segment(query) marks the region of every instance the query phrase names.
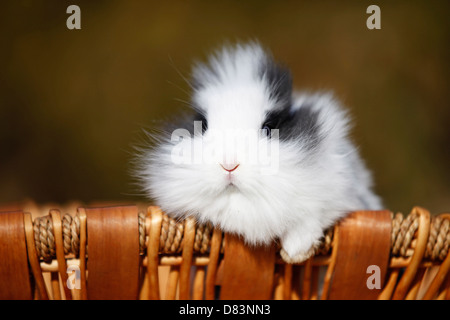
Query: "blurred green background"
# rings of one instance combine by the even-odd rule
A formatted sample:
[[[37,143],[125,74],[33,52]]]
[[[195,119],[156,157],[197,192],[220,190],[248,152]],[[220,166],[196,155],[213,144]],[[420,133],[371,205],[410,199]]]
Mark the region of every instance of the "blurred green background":
[[[100,1],[3,1],[0,13],[1,50],[0,57],[0,203],[32,199],[38,202],[95,201],[144,201],[132,183],[129,172],[132,145],[139,140],[141,127],[150,126],[184,108],[183,100],[189,100],[189,88],[180,74],[188,77],[193,60],[204,60],[208,52],[226,41],[258,39],[279,59],[291,67],[296,87],[302,89],[332,89],[350,110],[355,120],[352,136],[374,174],[377,192],[383,197],[387,209],[408,213],[413,205],[420,205],[436,213],[450,210],[450,60],[450,1],[238,1]],[[66,7],[75,3],[81,7],[81,30],[68,30]],[[368,30],[366,9],[371,3],[381,7],[381,30]]]

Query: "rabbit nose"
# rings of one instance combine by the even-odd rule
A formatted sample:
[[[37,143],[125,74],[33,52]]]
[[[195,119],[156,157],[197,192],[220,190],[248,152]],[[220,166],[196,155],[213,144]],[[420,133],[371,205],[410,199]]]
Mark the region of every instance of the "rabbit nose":
[[[241,164],[220,164],[221,167],[225,170],[231,173],[232,171],[236,170],[239,166]]]

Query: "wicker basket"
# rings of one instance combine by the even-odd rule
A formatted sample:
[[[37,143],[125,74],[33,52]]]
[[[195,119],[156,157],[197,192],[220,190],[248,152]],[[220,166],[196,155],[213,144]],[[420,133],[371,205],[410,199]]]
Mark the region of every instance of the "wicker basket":
[[[450,233],[450,214],[431,215],[427,210],[416,206],[408,216],[384,211],[355,211],[324,233],[322,244],[313,257],[302,264],[288,264],[281,259],[277,242],[267,247],[248,247],[237,237],[206,225],[198,225],[191,219],[176,221],[165,215],[158,207],[141,205],[86,207],[75,205],[53,209],[28,203],[21,206],[22,210],[11,211],[18,208],[2,208],[0,215],[0,299],[169,299],[208,299],[406,299],[450,299],[450,257],[449,253]]]

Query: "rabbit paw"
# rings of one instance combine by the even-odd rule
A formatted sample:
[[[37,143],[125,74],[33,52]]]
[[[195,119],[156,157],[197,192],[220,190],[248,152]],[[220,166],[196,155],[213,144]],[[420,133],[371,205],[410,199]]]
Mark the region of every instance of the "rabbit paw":
[[[300,263],[305,261],[312,257],[315,253],[317,248],[315,245],[305,252],[301,252],[298,254],[292,257],[283,249],[280,250],[280,254],[282,258],[286,263],[293,264]]]

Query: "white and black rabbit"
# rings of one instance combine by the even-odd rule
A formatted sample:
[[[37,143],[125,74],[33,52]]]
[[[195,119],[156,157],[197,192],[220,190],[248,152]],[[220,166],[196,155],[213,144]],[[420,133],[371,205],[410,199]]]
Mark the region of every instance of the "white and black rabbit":
[[[271,55],[264,51],[257,42],[232,46],[226,46],[211,56],[207,64],[198,64],[194,67],[192,80],[193,94],[190,103],[193,108],[192,116],[187,118],[156,135],[149,134],[155,141],[155,145],[140,153],[137,175],[145,191],[167,214],[177,217],[193,216],[201,223],[209,222],[227,232],[238,234],[249,244],[267,244],[275,240],[281,242],[281,255],[287,262],[300,262],[310,257],[319,243],[324,230],[351,211],[363,209],[381,209],[381,200],[371,191],[372,180],[355,147],[348,137],[349,117],[330,93],[309,94],[293,92],[290,71],[272,60]],[[212,139],[212,135],[225,132],[237,135],[239,140],[239,136],[247,132],[257,132],[255,140],[248,140],[244,148],[233,148],[222,140]],[[270,159],[277,163],[267,171],[267,162],[250,161],[247,153],[275,140],[277,141]],[[210,161],[197,157],[192,161],[183,161],[173,156],[180,152],[180,146],[211,154]],[[189,152],[183,152],[190,160],[195,157]]]

